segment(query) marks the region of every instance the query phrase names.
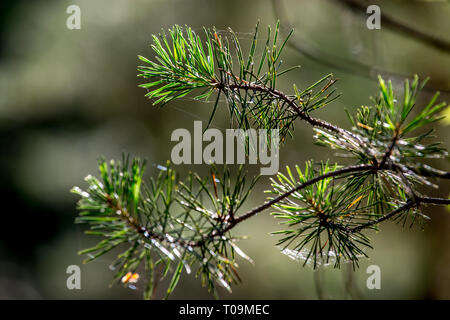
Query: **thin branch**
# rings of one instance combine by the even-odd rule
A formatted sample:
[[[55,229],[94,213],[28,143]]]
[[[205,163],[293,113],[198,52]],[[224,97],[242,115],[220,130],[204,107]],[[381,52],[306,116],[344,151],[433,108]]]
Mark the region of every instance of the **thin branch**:
[[[390,157],[396,145],[399,138],[399,130],[398,125],[395,129],[394,134],[392,138],[391,143],[388,149],[385,153],[379,166],[382,168],[383,168]]]
[[[222,82],[215,85],[219,90],[223,90],[226,87],[232,90],[238,89],[245,90],[250,90],[268,93],[272,96],[285,102],[290,106],[292,110],[298,114],[299,118],[309,123],[314,127],[320,127],[327,130],[338,133],[344,136],[350,137],[357,140],[359,143],[363,143],[356,135],[351,132],[323,120],[312,117],[298,106],[293,99],[289,98],[286,94],[274,88],[267,87],[252,83],[244,82],[232,84],[226,84]]]
[[[450,53],[450,43],[445,40],[429,34],[421,30],[417,29],[398,20],[388,13],[383,12],[382,19],[383,26],[387,26],[387,27],[396,32],[401,33],[405,36],[412,38],[446,53]],[[366,14],[367,4],[364,4],[357,0],[334,0],[342,4],[343,4],[354,11],[361,13]]]
[[[304,188],[327,178],[334,177],[348,173],[352,173],[364,171],[372,171],[374,172],[387,169],[389,168],[373,165],[359,165],[355,166],[351,166],[336,170],[309,180],[306,182],[299,185],[271,200],[251,210],[245,214],[235,219],[223,229],[213,232],[208,238],[212,238],[223,235],[232,229],[237,225],[242,222],[261,212],[284,199],[294,193]],[[410,200],[403,206],[384,216],[352,229],[345,229],[353,233],[391,218],[397,214],[421,203],[426,203],[430,204],[443,205],[450,204],[450,199],[423,197],[416,197],[414,200]]]
[[[128,226],[135,230],[139,234],[145,238],[150,240],[153,239],[174,244],[175,243],[183,247],[196,246],[198,243],[198,241],[186,241],[182,239],[175,239],[171,242],[168,238],[161,234],[156,233],[149,229],[140,225],[136,219],[129,214],[128,210],[121,205],[119,201],[113,202],[112,198],[108,194],[107,201],[109,208],[116,212],[118,211],[120,213],[119,217],[126,222]]]
[[[427,165],[423,164],[420,164],[415,167],[407,166],[406,166],[408,169],[417,174],[427,177],[432,177],[444,179],[450,179],[450,172],[445,171],[437,169]]]
[[[366,223],[353,228],[346,230],[350,233],[353,233],[358,232],[366,228],[370,227],[383,221],[387,220],[404,211],[408,210],[418,204],[419,203],[412,200],[408,200],[405,205],[402,206],[379,218],[375,220],[370,221]],[[419,202],[419,199],[415,200]]]
[[[288,46],[310,59],[320,64],[357,76],[376,81],[378,74],[383,74],[393,78],[412,78],[411,76],[402,74],[360,62],[359,61],[346,59],[329,53],[322,50],[317,46],[307,42],[303,39],[296,41],[292,38],[287,43]],[[282,0],[272,0],[272,4],[276,17],[283,22],[280,29],[284,36],[286,37],[294,27],[287,16]],[[447,93],[450,93],[450,89],[446,88],[435,88],[427,85],[422,89],[429,91],[439,91]]]
[[[336,170],[314,178],[307,181],[265,203],[251,210],[245,214],[235,219],[223,229],[217,232],[212,233],[210,237],[214,237],[219,236],[224,234],[233,228],[241,222],[246,220],[251,217],[264,210],[279,202],[292,194],[306,187],[325,179],[338,176],[343,174],[357,172],[375,170],[379,170],[379,168],[372,165],[365,165],[361,165],[351,166]]]
[[[440,205],[450,205],[450,199],[439,198],[423,197],[416,197],[417,198],[408,200],[404,205],[377,219],[347,230],[348,232],[353,233],[358,232],[381,222],[389,219],[402,212],[410,209],[413,207],[418,207],[421,203]]]
[[[450,199],[439,198],[427,197],[420,197],[419,200],[420,203],[434,204],[439,205],[450,205]]]

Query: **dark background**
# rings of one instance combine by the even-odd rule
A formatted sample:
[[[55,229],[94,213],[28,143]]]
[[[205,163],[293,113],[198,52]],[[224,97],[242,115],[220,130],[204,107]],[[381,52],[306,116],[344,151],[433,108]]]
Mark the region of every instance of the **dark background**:
[[[448,47],[418,39],[414,31],[399,32],[383,20],[384,15],[449,44],[450,6],[447,1],[360,1],[363,5],[378,4],[382,11],[382,30],[367,30],[365,21],[367,14],[346,5],[346,1],[326,0],[279,1],[276,11],[271,1],[184,1],[180,0],[136,1],[113,0],[75,1],[2,1],[0,15],[0,194],[1,200],[0,271],[0,299],[132,299],[141,298],[142,285],[136,290],[107,286],[113,274],[108,268],[110,256],[85,266],[77,252],[95,241],[83,235],[83,227],[74,224],[76,197],[68,192],[73,185],[84,186],[83,179],[88,173],[95,173],[97,157],[120,158],[123,151],[145,158],[152,164],[164,164],[170,157],[170,133],[177,128],[193,129],[193,120],[208,120],[213,103],[199,103],[187,98],[158,109],[145,99],[137,77],[138,53],[151,58],[151,34],[178,24],[188,24],[200,33],[202,26],[215,26],[223,33],[231,26],[246,48],[250,42],[258,18],[264,31],[267,24],[274,26],[277,18],[295,28],[292,46],[285,49],[284,60],[286,66],[301,65],[301,69],[280,80],[280,89],[290,92],[293,82],[302,88],[332,71],[339,80],[336,86],[343,96],[316,115],[344,127],[349,127],[343,110],[370,103],[369,96],[377,94],[376,74],[380,72],[393,81],[400,91],[402,78],[396,74],[431,76],[430,87],[417,102],[422,106],[437,88],[442,91],[440,99],[448,101],[450,88],[450,53]],[[404,229],[390,222],[384,223],[380,233],[370,233],[375,248],[354,274],[348,267],[341,270],[325,268],[316,273],[283,256],[274,245],[277,239],[267,234],[277,229],[277,223],[266,213],[239,227],[238,233],[251,235],[250,239],[240,244],[254,260],[255,266],[240,262],[243,284],[234,288],[233,295],[221,291],[221,299],[316,299],[320,290],[325,298],[364,298],[371,299],[450,298],[450,249],[450,213],[445,208],[431,207],[426,210],[433,220],[423,228]],[[298,122],[294,139],[289,140],[282,149],[280,170],[286,165],[303,164],[306,159],[337,159],[327,150],[313,145],[311,128]],[[211,299],[197,278],[183,276],[173,298]],[[372,264],[380,265],[382,275],[382,289],[370,291],[366,287],[366,267]],[[81,266],[82,289],[71,291],[66,288],[66,267],[74,264]],[[66,9],[71,3],[81,7],[81,30],[68,30]],[[248,208],[262,202],[269,181],[267,177],[260,181],[248,204]],[[439,139],[448,147],[450,142],[448,120],[435,127]],[[221,129],[228,126],[226,112],[223,107],[213,125]],[[440,189],[430,193],[436,196],[448,197],[449,184],[439,181]],[[201,166],[180,166],[179,171],[204,170]],[[448,160],[433,163],[445,170],[450,170]],[[150,175],[157,170],[150,164]]]

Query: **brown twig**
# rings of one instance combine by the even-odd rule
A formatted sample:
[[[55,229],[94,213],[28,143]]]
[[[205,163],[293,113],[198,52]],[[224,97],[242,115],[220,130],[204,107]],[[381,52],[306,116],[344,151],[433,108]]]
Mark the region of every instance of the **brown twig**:
[[[415,199],[410,199],[402,206],[379,218],[353,228],[347,229],[348,233],[355,233],[379,223],[384,221],[390,219],[400,213],[410,209],[417,206],[418,207],[421,203],[440,205],[450,205],[450,199],[436,198],[424,197],[420,197],[416,196]]]
[[[357,76],[376,81],[378,74],[383,74],[393,78],[412,78],[411,76],[388,70],[360,62],[359,61],[346,59],[332,54],[328,52],[321,50],[319,46],[309,43],[303,39],[295,41],[292,37],[287,43],[288,46],[310,59],[320,64]],[[293,25],[287,16],[282,0],[272,0],[272,4],[276,17],[282,21],[280,30],[285,37],[293,28]],[[450,93],[450,89],[446,88],[435,88],[427,84],[423,89],[427,91],[439,91],[447,93]]]
[[[423,31],[405,23],[398,20],[388,13],[383,12],[382,16],[382,20],[383,26],[386,26],[392,30],[396,32],[401,33],[405,36],[412,38],[446,53],[450,53],[450,43],[445,40],[429,34]],[[357,0],[335,0],[335,1],[345,5],[352,10],[365,15],[368,4],[366,3],[362,3]]]

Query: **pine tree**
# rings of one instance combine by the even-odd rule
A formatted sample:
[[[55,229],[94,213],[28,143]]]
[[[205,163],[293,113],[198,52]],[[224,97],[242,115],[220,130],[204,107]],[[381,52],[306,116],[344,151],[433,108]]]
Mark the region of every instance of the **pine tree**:
[[[279,23],[273,31],[269,26],[267,40],[259,49],[257,25],[249,51],[245,55],[234,32],[230,29],[229,36],[219,35],[215,29],[204,29],[204,40],[190,28],[177,26],[152,38],[155,56],[153,60],[138,56],[144,65],[138,67],[139,75],[145,81],[139,86],[147,90],[146,96],[156,105],[162,106],[170,101],[194,94],[197,101],[216,95],[208,126],[214,117],[221,96],[225,98],[229,110],[231,126],[244,129],[255,128],[270,130],[278,129],[282,140],[293,135],[294,126],[301,121],[312,126],[316,143],[344,154],[353,164],[345,166],[327,161],[309,161],[303,166],[288,167],[271,180],[267,201],[249,211],[241,209],[258,179],[248,179],[243,165],[235,173],[227,165],[221,170],[211,165],[211,175],[206,177],[191,173],[183,179],[179,178],[169,161],[151,181],[143,182],[145,162],[125,155],[121,161],[99,161],[99,177],[86,176],[87,190],[75,187],[71,190],[82,198],[78,202],[79,216],[75,222],[88,224],[91,228],[85,233],[103,238],[96,246],[79,252],[88,255],[86,262],[93,260],[114,249],[121,251],[113,263],[116,269],[114,282],[130,283],[137,280],[135,273],[140,267],[145,269],[145,298],[152,298],[158,281],[165,277],[172,277],[166,295],[173,293],[182,272],[195,273],[213,294],[217,283],[231,292],[231,284],[241,282],[237,269],[237,257],[252,261],[236,244],[239,239],[232,234],[233,228],[269,208],[285,228],[273,233],[280,236],[278,243],[283,253],[314,268],[329,263],[338,268],[347,261],[357,268],[361,257],[367,257],[367,249],[372,247],[365,231],[377,228],[384,220],[394,220],[404,225],[430,219],[421,211],[425,205],[449,205],[450,200],[423,195],[417,190],[422,186],[434,186],[433,178],[449,179],[450,173],[432,167],[424,163],[426,159],[447,157],[447,151],[432,140],[434,129],[422,130],[427,126],[441,119],[440,112],[447,104],[437,103],[438,93],[415,116],[411,115],[418,94],[427,81],[420,83],[417,75],[412,81],[406,80],[402,99],[393,90],[392,84],[379,77],[379,94],[372,101],[372,106],[361,106],[354,115],[347,114],[352,128],[345,129],[313,116],[314,111],[325,107],[336,98],[333,75],[329,74],[303,90],[294,86],[291,95],[280,91],[277,86],[277,78],[296,68],[282,69],[281,54],[289,38],[279,42]]]

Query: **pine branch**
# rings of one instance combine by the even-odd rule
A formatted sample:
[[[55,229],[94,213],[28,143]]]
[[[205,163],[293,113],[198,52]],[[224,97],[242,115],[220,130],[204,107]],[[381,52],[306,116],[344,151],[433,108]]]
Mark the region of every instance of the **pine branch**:
[[[308,113],[303,110],[288,96],[282,92],[276,89],[259,85],[252,83],[235,84],[227,85],[219,82],[216,86],[220,89],[224,89],[226,87],[231,90],[236,90],[234,89],[257,91],[269,94],[275,99],[279,99],[283,101],[292,108],[293,111],[296,112],[299,118],[307,122],[314,127],[318,127],[335,132],[340,134],[352,136],[349,132],[323,120],[318,119],[311,117]]]
[[[421,211],[421,204],[448,205],[450,200],[421,195],[417,188],[423,185],[435,186],[431,178],[448,178],[450,173],[425,164],[425,159],[448,158],[448,152],[437,143],[430,141],[434,130],[424,131],[424,127],[440,120],[445,103],[437,103],[437,93],[421,111],[411,116],[418,94],[427,82],[419,83],[417,75],[411,83],[406,79],[402,100],[396,96],[391,83],[379,78],[379,95],[373,99],[373,106],[361,106],[353,116],[348,113],[351,129],[345,129],[311,115],[316,110],[324,107],[336,98],[332,74],[303,89],[293,85],[293,95],[284,92],[277,88],[277,78],[294,69],[280,70],[280,57],[290,35],[279,45],[279,22],[273,32],[270,26],[260,60],[256,61],[258,30],[257,26],[248,54],[244,55],[236,35],[230,28],[230,37],[220,35],[214,30],[204,29],[204,40],[191,29],[177,26],[169,30],[169,38],[163,33],[153,38],[154,59],[139,57],[145,65],[138,67],[139,75],[147,81],[139,86],[147,90],[147,96],[160,106],[187,95],[194,95],[194,99],[201,100],[217,94],[208,125],[213,121],[221,96],[225,97],[232,127],[279,130],[282,138],[293,135],[296,119],[301,120],[312,127],[316,144],[335,150],[354,162],[345,167],[327,162],[307,162],[304,169],[286,167],[286,174],[279,172],[272,180],[267,201],[247,211],[242,210],[257,179],[249,181],[242,166],[235,173],[227,166],[221,171],[213,166],[210,177],[203,178],[192,172],[182,181],[171,166],[162,167],[157,177],[147,182],[143,179],[144,164],[138,159],[131,161],[126,157],[120,162],[99,162],[100,178],[87,176],[88,189],[84,190],[77,187],[72,190],[81,197],[77,207],[81,212],[76,222],[89,224],[88,234],[103,237],[96,246],[79,252],[90,255],[87,262],[113,251],[119,252],[113,267],[117,269],[114,281],[129,285],[129,279],[138,271],[143,272],[147,281],[144,296],[151,299],[161,278],[171,275],[171,280],[166,292],[168,296],[173,292],[183,272],[190,273],[193,267],[211,292],[216,292],[217,283],[231,291],[231,285],[242,281],[237,271],[236,254],[248,261],[253,262],[236,244],[239,239],[230,234],[234,228],[269,208],[273,210],[272,215],[289,228],[273,233],[282,236],[278,243],[283,253],[314,268],[331,263],[338,268],[346,261],[358,268],[360,257],[367,257],[366,248],[372,248],[365,231],[377,228],[382,221],[391,220],[406,223],[409,218],[412,224],[420,218],[429,219]]]
[[[416,206],[417,207],[422,203],[440,205],[450,205],[450,199],[433,198],[427,197],[417,197],[413,200],[408,200],[405,204],[389,213],[375,220],[370,221],[364,224],[353,228],[346,231],[353,233],[358,232],[362,230],[384,221],[392,218],[396,215],[403,212],[408,210]]]
[[[259,206],[253,209],[236,219],[229,225],[224,229],[220,232],[226,232],[232,229],[238,224],[267,209],[278,203],[292,194],[301,190],[307,187],[323,180],[329,178],[340,176],[347,173],[353,173],[363,171],[378,170],[378,168],[374,166],[370,165],[360,165],[356,166],[351,166],[333,171],[324,174],[311,179],[270,200]]]
[[[91,225],[87,233],[105,238],[95,246],[80,252],[82,254],[93,254],[84,262],[89,262],[115,249],[124,248],[113,265],[117,270],[114,280],[128,285],[126,274],[135,272],[142,268],[149,278],[146,297],[150,297],[155,284],[151,281],[154,267],[158,265],[164,265],[164,277],[168,275],[171,268],[175,267],[172,274],[172,280],[167,290],[167,295],[171,294],[178,281],[183,268],[190,274],[192,267],[197,267],[197,275],[201,275],[203,284],[211,291],[215,291],[214,281],[229,290],[231,283],[240,282],[235,259],[236,254],[251,262],[250,258],[239,249],[235,243],[238,239],[224,233],[220,238],[208,239],[204,236],[218,229],[229,217],[230,205],[236,213],[248,196],[254,181],[248,185],[242,178],[245,174],[241,169],[237,174],[238,180],[233,185],[230,180],[230,173],[226,170],[222,176],[216,171],[214,175],[220,182],[221,194],[216,197],[209,192],[207,186],[208,181],[192,174],[184,182],[175,180],[176,173],[169,165],[160,172],[156,180],[151,180],[149,186],[142,180],[144,165],[137,159],[133,160],[130,168],[128,158],[124,158],[121,162],[112,161],[109,166],[103,161],[99,161],[100,180],[92,176],[86,177],[89,187],[85,190],[76,187],[71,191],[81,196],[78,207],[81,212],[77,222]],[[204,199],[200,204],[199,199],[210,198],[210,207],[208,208]]]

